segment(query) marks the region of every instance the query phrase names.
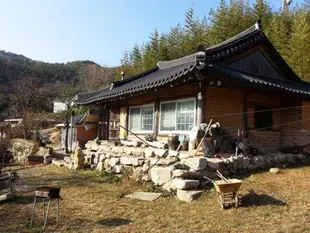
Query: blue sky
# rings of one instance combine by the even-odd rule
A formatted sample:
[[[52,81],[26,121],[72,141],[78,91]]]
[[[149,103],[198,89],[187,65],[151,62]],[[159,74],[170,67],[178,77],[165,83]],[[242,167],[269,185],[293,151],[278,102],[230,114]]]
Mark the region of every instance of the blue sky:
[[[183,24],[185,12],[194,5],[195,14],[199,17],[206,16],[211,8],[216,8],[220,1],[216,0],[0,0],[0,20],[1,24],[0,49],[24,55],[32,59],[48,62],[65,62],[77,60],[91,60],[106,66],[115,66],[119,64],[125,49],[130,50],[136,43],[140,45],[148,40],[150,33],[156,28],[161,32],[166,32],[178,23]],[[274,8],[280,8],[282,0],[268,0]],[[302,0],[292,0],[295,4]]]

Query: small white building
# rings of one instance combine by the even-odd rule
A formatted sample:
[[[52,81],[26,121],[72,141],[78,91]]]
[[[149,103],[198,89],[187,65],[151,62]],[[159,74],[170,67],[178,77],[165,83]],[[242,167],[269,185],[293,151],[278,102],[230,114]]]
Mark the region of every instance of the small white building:
[[[53,109],[53,113],[61,113],[67,111],[68,106],[64,103],[60,101],[56,100],[55,99]]]
[[[8,126],[9,124],[10,128],[14,128],[18,126],[22,123],[23,119],[19,118],[15,119],[4,119],[4,121]]]

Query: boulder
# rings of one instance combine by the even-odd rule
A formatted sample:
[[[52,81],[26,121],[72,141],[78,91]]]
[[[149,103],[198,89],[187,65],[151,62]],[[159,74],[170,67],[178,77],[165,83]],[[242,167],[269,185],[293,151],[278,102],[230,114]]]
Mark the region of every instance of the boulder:
[[[190,180],[186,179],[175,178],[172,182],[174,186],[178,189],[186,190],[190,189],[194,189],[198,187],[199,185],[199,181],[197,180]]]
[[[166,150],[162,149],[155,149],[154,152],[155,156],[164,157],[166,157],[167,156],[169,152],[168,150],[168,153],[165,153]]]
[[[110,159],[105,159],[103,163],[104,168],[105,170],[109,168],[107,167],[110,167]]]
[[[119,153],[117,154],[124,153],[124,147],[116,146],[112,147],[112,150],[110,150],[114,153]]]
[[[81,148],[79,147],[77,147],[74,152],[74,169],[82,169],[84,165],[85,157],[83,156],[85,156]]]
[[[154,158],[150,159],[150,165],[155,165],[153,164],[160,165],[167,165],[165,166],[173,164],[177,162],[177,159],[175,158],[169,158],[171,159],[166,158],[162,158],[156,159],[157,158]]]
[[[151,167],[150,173],[151,179],[155,185],[162,185],[170,181],[171,179],[171,172],[170,168],[166,167],[153,167],[152,169]]]
[[[108,164],[113,167],[118,164],[119,164],[120,160],[120,158],[112,157],[114,158],[109,159],[109,160]]]
[[[151,180],[151,178],[149,174],[145,174],[142,178],[142,181],[146,181],[147,182]]]
[[[52,160],[52,164],[53,164],[60,167],[60,166],[64,166],[64,162],[65,164],[64,160],[59,160],[54,159]]]
[[[172,171],[172,177],[175,178],[175,177],[187,179],[197,179],[201,178],[200,173],[200,172],[195,171],[191,171],[179,169],[177,169]]]
[[[184,174],[185,172],[186,174],[186,170],[178,169],[174,170],[172,172],[172,178],[178,177],[182,177]]]
[[[181,190],[177,190],[177,196],[179,200],[187,202],[192,202],[192,201],[197,199],[202,195],[203,191],[193,191]]]
[[[154,157],[155,155],[155,154],[152,148],[146,148],[145,147],[144,152],[146,158]]]
[[[208,163],[207,159],[203,158],[189,158],[185,160],[185,165],[186,165],[192,169],[197,171],[202,170],[206,168]]]
[[[133,148],[131,147],[124,147],[124,153],[127,155],[133,155]]]
[[[179,154],[179,152],[177,151],[169,150],[168,155],[172,157],[177,157]]]
[[[120,174],[122,170],[123,166],[121,165],[117,165],[113,167],[112,170],[113,173]]]
[[[183,153],[179,153],[178,157],[180,158],[178,159],[186,159],[190,157],[188,154]]]
[[[133,157],[120,157],[120,163],[124,165],[132,165],[133,163]]]
[[[286,154],[278,154],[277,156],[279,160],[281,163],[285,163],[287,161],[287,157]]]
[[[207,161],[207,166],[215,170],[217,170],[221,171],[225,170],[225,166],[224,162],[220,159],[216,158],[208,158]]]
[[[171,168],[171,170],[180,169],[184,170],[188,170],[190,168],[188,166],[183,163],[179,162],[176,163],[170,166]]]
[[[132,148],[132,154],[135,156],[144,156],[145,154],[144,149],[142,148]]]
[[[275,174],[279,173],[280,171],[280,169],[278,168],[271,168],[269,171],[270,173]]]
[[[249,170],[257,170],[258,169],[258,165],[254,164],[250,164],[248,167]]]
[[[96,151],[99,150],[99,145],[95,142],[97,141],[93,141],[91,144],[90,148],[92,151]]]
[[[246,169],[247,169],[250,164],[251,160],[248,158],[244,158],[243,163],[243,168]]]
[[[150,166],[148,164],[144,163],[142,167],[142,171],[145,172],[149,169]]]
[[[173,191],[177,189],[173,183],[174,182],[170,181],[168,182],[162,186],[163,189],[169,192]]]
[[[96,169],[97,170],[101,172],[104,171],[104,162],[101,161],[97,164]]]

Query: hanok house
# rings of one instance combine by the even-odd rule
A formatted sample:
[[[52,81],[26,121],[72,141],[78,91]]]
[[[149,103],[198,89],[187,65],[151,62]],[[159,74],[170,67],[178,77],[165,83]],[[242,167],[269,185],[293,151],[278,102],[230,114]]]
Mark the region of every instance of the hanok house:
[[[283,59],[262,30],[260,19],[251,27],[237,35],[214,46],[204,49],[201,45],[196,53],[171,61],[159,61],[155,67],[135,76],[112,83],[110,87],[92,92],[78,94],[75,100],[77,105],[99,105],[101,109],[101,127],[99,131],[99,139],[108,140],[127,138],[127,132],[118,126],[119,124],[140,135],[153,134],[159,139],[165,139],[171,133],[188,134],[193,126],[198,126],[202,123],[208,123],[211,118],[214,123],[218,122],[231,133],[235,134],[239,129],[250,131],[260,146],[266,150],[276,150],[289,143],[306,144],[310,138],[310,84],[301,80]]]

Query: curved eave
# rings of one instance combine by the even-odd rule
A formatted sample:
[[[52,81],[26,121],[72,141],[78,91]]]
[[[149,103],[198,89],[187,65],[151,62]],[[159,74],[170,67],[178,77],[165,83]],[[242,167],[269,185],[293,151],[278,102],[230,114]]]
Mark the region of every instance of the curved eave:
[[[160,70],[161,74],[152,73],[154,77],[141,77],[131,82],[107,91],[99,93],[98,95],[90,97],[90,98],[78,101],[77,99],[76,104],[79,105],[86,105],[94,103],[100,101],[107,102],[112,100],[116,98],[122,98],[122,97],[126,98],[132,96],[142,95],[161,87],[166,85],[173,84],[179,82],[184,83],[189,81],[188,77],[190,73],[195,72],[196,65],[192,62],[190,63],[181,65],[181,67],[172,67],[170,71],[164,70]]]
[[[275,89],[289,92],[301,95],[310,97],[310,84],[307,85],[294,82],[293,81],[279,80],[264,77],[239,71],[231,68],[216,64],[209,64],[207,69],[210,74],[216,75],[220,75],[221,77],[228,78],[241,84],[246,83],[262,87],[267,87]]]

